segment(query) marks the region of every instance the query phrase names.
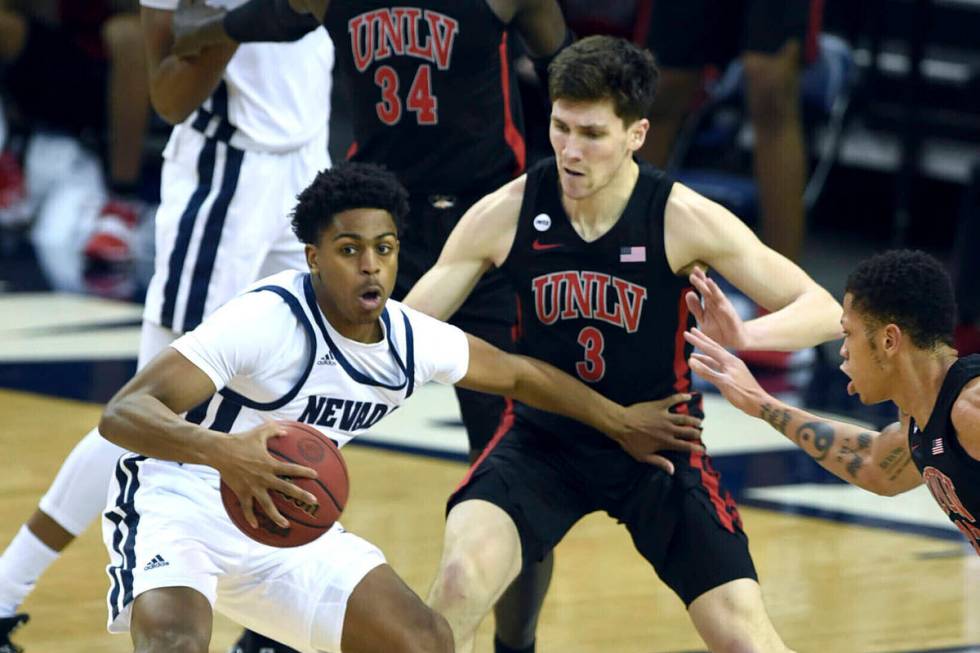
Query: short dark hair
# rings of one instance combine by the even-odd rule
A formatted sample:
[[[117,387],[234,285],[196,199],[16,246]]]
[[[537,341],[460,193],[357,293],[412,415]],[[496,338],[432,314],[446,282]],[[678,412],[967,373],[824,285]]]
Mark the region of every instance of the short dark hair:
[[[852,306],[872,323],[874,328],[887,323],[894,323],[907,333],[915,345],[928,350],[939,344],[952,345],[956,316],[956,307],[951,279],[940,262],[925,252],[913,250],[892,250],[874,256],[862,262],[848,277],[845,292],[852,294]]]
[[[321,171],[310,185],[299,194],[297,204],[291,214],[292,228],[299,240],[306,244],[315,245],[322,231],[330,225],[335,215],[347,210],[359,208],[381,209],[390,213],[395,221],[396,229],[400,229],[401,221],[409,210],[408,193],[393,173],[380,166],[367,163],[343,162],[335,166]]]
[[[622,38],[600,35],[596,35],[579,40],[561,51],[549,66],[549,94],[552,102],[561,99],[577,101],[599,101],[607,99],[612,101],[616,115],[628,124],[648,116],[651,110],[656,91],[659,75],[654,57],[649,50],[643,49]]]

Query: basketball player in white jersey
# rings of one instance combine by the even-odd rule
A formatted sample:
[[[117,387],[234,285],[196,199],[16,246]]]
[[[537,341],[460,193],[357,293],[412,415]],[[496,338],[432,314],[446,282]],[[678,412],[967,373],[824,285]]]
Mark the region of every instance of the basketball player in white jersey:
[[[136,651],[208,651],[213,609],[301,651],[387,652],[453,651],[449,625],[401,581],[376,547],[337,526],[313,543],[288,550],[258,544],[236,529],[221,506],[219,478],[233,489],[254,526],[256,505],[280,526],[289,526],[268,497],[272,489],[307,503],[316,499],[282,477],[314,477],[313,470],[276,460],[266,452],[266,441],[281,432],[274,419],[300,420],[315,426],[342,446],[400,405],[423,383],[434,381],[507,396],[587,422],[641,458],[659,448],[692,450],[698,447],[678,437],[647,437],[670,419],[656,402],[623,408],[547,363],[503,352],[460,330],[389,299],[398,269],[398,220],[408,212],[408,195],[392,174],[372,164],[347,163],[321,173],[300,197],[292,218],[295,232],[304,243],[309,272],[288,271],[266,278],[221,308],[155,358],[109,402],[99,426],[102,435],[130,451],[118,461],[103,523],[104,537],[110,556],[109,631],[130,631]]]
[[[170,54],[172,16],[179,0],[142,0],[142,20],[146,39],[152,104],[160,115],[175,125],[164,154],[160,206],[156,216],[156,267],[147,295],[138,364],[141,368],[179,334],[194,328],[208,314],[255,280],[278,270],[305,267],[302,246],[290,232],[288,214],[298,193],[328,164],[327,137],[333,46],[324,30],[314,31],[295,43],[222,46],[207,49],[192,59],[182,59]],[[9,632],[27,617],[14,614],[41,574],[67,544],[82,532],[103,509],[111,471],[122,450],[99,437],[93,428],[70,454],[38,508],[0,558],[0,649],[9,642]]]

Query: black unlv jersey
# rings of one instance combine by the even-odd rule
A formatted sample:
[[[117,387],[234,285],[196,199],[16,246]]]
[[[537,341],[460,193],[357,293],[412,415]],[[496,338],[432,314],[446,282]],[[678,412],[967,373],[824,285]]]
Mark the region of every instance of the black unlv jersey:
[[[666,259],[664,240],[664,210],[673,182],[658,170],[642,162],[634,190],[620,219],[608,232],[593,242],[585,242],[575,231],[561,204],[561,192],[554,157],[534,165],[528,172],[522,208],[512,249],[502,269],[519,293],[520,324],[519,351],[547,362],[582,380],[606,397],[625,405],[689,390],[691,374],[686,361],[691,349],[681,335],[693,322],[683,298],[690,286],[686,278],[673,274]],[[519,404],[516,415],[540,427],[589,446],[618,447],[612,440],[577,422]]]
[[[912,457],[931,493],[952,521],[964,534],[980,555],[980,462],[969,455],[960,444],[950,416],[953,405],[967,383],[980,375],[980,355],[972,355],[958,359],[949,370],[944,380],[930,418],[924,429],[920,430],[912,419],[910,426],[909,443]]]
[[[510,68],[507,28],[482,0],[428,0],[404,3],[369,0],[331,0],[324,22],[334,42],[339,69],[347,74],[353,89],[352,107],[354,142],[348,155],[352,160],[384,163],[413,194],[440,193],[459,195],[487,193],[525,171],[525,142],[515,74]]]

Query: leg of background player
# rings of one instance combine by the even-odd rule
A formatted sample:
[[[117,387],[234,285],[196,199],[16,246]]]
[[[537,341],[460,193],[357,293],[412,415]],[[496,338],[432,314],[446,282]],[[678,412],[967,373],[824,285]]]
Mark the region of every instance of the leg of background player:
[[[642,158],[659,168],[665,167],[669,159],[676,136],[688,113],[695,94],[701,83],[701,70],[694,70],[670,68],[662,68],[653,107],[650,117],[650,127],[640,154]]]
[[[533,653],[535,649],[536,631],[538,620],[551,579],[554,565],[554,553],[550,552],[541,562],[526,566],[497,601],[494,606],[495,626],[495,638],[494,645],[495,653]]]
[[[0,10],[0,62],[8,62],[16,58],[21,52],[26,41],[28,25],[26,20],[20,15],[11,11]]]
[[[747,82],[748,103],[755,134],[755,176],[759,191],[762,220],[762,241],[791,260],[798,261],[803,247],[805,220],[803,201],[806,167],[800,111],[799,86],[800,44],[795,40],[786,43],[777,54],[746,52],[743,57]]]
[[[109,176],[111,186],[118,187],[126,186],[133,187],[138,183],[141,168],[143,139],[149,113],[149,90],[144,51],[143,36],[139,14],[120,14],[108,20],[103,27],[102,36],[110,58],[109,96],[108,100]]]

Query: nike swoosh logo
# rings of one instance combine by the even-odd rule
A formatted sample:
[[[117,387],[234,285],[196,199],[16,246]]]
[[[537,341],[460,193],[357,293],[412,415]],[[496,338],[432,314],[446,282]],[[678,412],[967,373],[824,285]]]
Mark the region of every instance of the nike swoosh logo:
[[[547,244],[540,243],[536,238],[532,243],[533,250],[538,251],[548,250],[560,247],[563,245],[561,243]]]

